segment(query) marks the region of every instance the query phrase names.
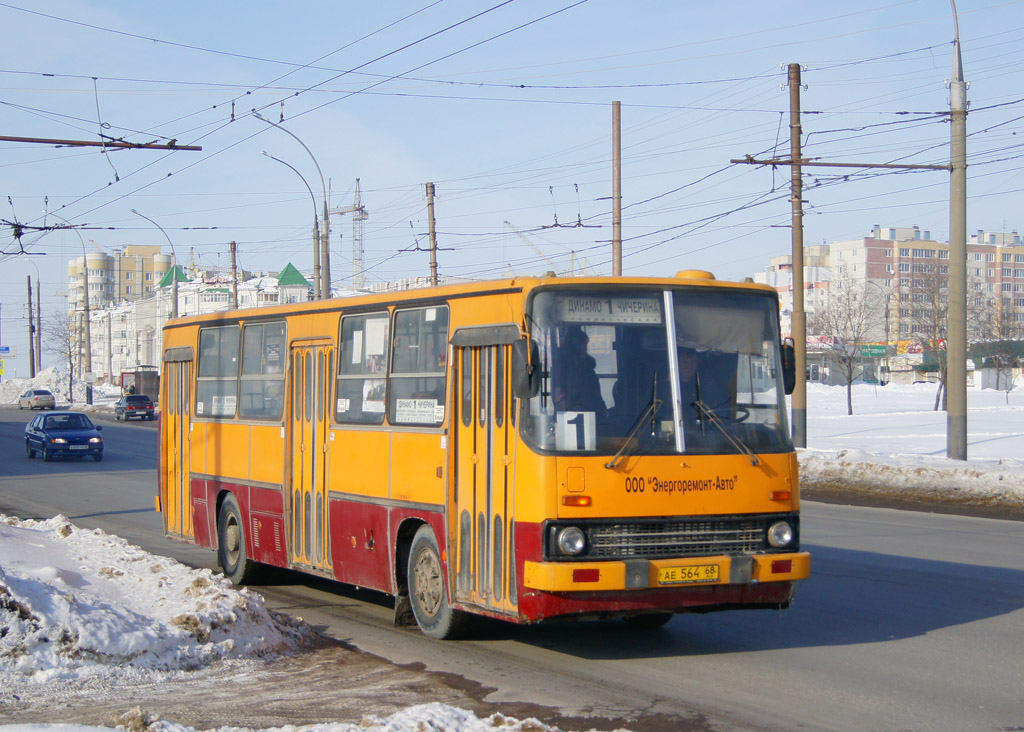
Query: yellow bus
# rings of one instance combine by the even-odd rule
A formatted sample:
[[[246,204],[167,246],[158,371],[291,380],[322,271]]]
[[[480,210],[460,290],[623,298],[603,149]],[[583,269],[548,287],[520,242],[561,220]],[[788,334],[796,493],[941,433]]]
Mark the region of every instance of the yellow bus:
[[[789,606],[798,580],[809,576],[810,555],[800,550],[797,459],[788,431],[784,394],[793,363],[781,357],[777,293],[763,284],[718,282],[707,272],[690,271],[666,278],[522,278],[317,301],[175,319],[165,325],[162,354],[159,491],[156,500],[167,536],[217,550],[225,576],[246,584],[262,564],[287,568],[394,595],[396,624],[415,624],[433,638],[455,637],[473,613],[525,624],[557,618],[622,618],[635,627],[658,627],[677,612]]]

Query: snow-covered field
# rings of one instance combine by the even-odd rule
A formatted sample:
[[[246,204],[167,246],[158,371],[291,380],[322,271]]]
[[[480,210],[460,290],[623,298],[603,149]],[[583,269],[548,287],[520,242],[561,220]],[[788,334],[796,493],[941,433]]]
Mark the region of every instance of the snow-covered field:
[[[118,684],[180,679],[219,663],[257,663],[302,649],[316,638],[302,623],[266,610],[260,595],[231,587],[222,577],[147,553],[103,532],[77,529],[61,516],[39,523],[0,516],[0,720],[10,701],[78,687],[116,688]],[[1024,506],[1024,392],[971,391],[968,396],[968,462],[946,459],[946,413],[933,411],[934,385],[859,387],[854,388],[854,415],[847,416],[844,388],[808,386],[808,449],[799,451],[803,485],[856,485],[865,490]],[[417,730],[472,732],[491,730],[550,732],[555,729],[534,719],[518,720],[498,715],[485,718],[442,702],[407,707],[387,717],[368,715],[358,722],[322,724],[301,728],[325,732],[401,732]],[[116,724],[134,732],[191,732],[191,728],[138,709],[126,709]],[[15,404],[18,395],[34,385],[52,389],[62,404],[55,374],[46,371],[32,383],[21,380],[0,383],[0,404]],[[98,390],[90,407],[76,394],[75,409],[108,410],[117,394]],[[102,729],[70,725],[13,724],[0,727],[2,731]]]

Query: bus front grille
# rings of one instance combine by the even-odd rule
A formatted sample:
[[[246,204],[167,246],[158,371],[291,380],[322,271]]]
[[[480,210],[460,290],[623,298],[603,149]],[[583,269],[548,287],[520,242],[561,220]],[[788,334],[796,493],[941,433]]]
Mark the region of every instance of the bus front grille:
[[[756,520],[726,519],[709,520],[621,523],[591,526],[588,531],[589,557],[597,559],[642,558],[650,559],[732,553],[750,553],[764,551],[766,547],[764,522]]]

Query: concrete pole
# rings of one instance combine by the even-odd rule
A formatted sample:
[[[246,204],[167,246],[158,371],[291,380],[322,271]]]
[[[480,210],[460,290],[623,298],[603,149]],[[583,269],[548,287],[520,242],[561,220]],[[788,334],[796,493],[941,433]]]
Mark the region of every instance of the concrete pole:
[[[426,190],[428,205],[428,220],[430,247],[430,284],[435,287],[438,283],[437,262],[437,248],[435,222],[434,207],[434,196],[435,192],[434,183],[428,182],[426,185]]]
[[[953,5],[955,30],[953,75],[950,86],[951,141],[950,216],[950,249],[948,291],[946,367],[947,422],[947,458],[967,461],[966,354],[966,293],[967,289],[966,262],[967,258],[966,243],[967,236],[966,217],[966,121],[967,111],[966,84],[964,80],[955,3]]]
[[[793,300],[792,331],[796,377],[794,390],[791,396],[793,442],[796,447],[805,448],[807,444],[806,385],[806,317],[804,299],[803,237],[802,214],[802,176],[800,98],[801,70],[798,63],[791,63],[788,68],[788,76],[790,96],[791,168],[792,249],[792,289]]]
[[[233,309],[238,309],[238,285],[237,262],[236,252],[237,246],[235,241],[231,241],[230,244],[231,268],[232,276],[232,305]]]
[[[621,192],[621,110],[619,101],[613,101],[612,105],[613,119],[613,128],[612,132],[613,142],[613,148],[612,152],[613,164],[612,223],[613,227],[612,240],[612,276],[622,276],[622,270]]]
[[[32,287],[31,276],[27,275],[28,310],[29,344],[30,377],[34,378],[36,376],[35,365],[34,340],[33,335],[34,326],[32,302]]]
[[[325,187],[323,206],[323,211],[322,222],[323,232],[320,239],[321,245],[321,295],[322,299],[329,299],[331,296],[331,280],[329,246],[330,238],[330,229],[327,194]]]
[[[37,275],[36,290],[36,301],[37,305],[36,314],[36,327],[35,331],[36,345],[36,359],[35,370],[37,374],[41,369],[41,282]]]

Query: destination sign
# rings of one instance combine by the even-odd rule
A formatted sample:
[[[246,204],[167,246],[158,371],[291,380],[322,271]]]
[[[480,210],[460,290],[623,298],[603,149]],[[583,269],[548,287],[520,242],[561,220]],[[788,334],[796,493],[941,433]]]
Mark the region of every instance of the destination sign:
[[[602,297],[581,295],[559,297],[556,302],[558,317],[561,322],[618,324],[618,323],[641,324],[662,324],[661,300],[656,297]]]

